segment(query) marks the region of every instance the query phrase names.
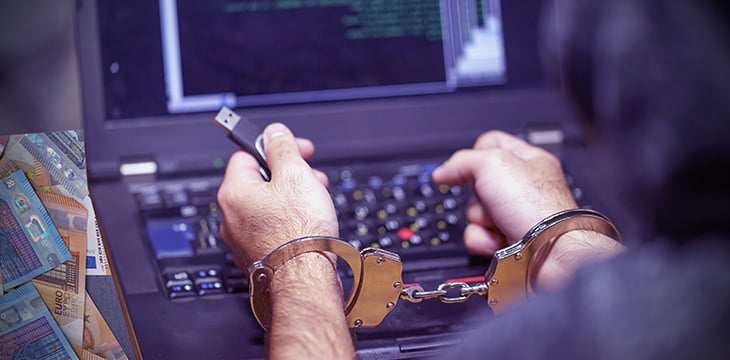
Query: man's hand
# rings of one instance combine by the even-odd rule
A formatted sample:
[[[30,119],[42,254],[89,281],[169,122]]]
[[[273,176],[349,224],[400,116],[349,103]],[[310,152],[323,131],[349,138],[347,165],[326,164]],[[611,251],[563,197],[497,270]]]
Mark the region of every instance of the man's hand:
[[[458,151],[433,173],[434,182],[452,185],[473,184],[476,198],[467,206],[466,215],[469,222],[465,230],[464,240],[467,247],[472,253],[489,256],[502,247],[520,240],[529,229],[543,219],[559,211],[577,208],[558,159],[548,152],[500,131],[490,131],[479,137],[473,149]],[[536,282],[539,288],[556,288],[572,276],[575,269],[587,261],[616,254],[623,246],[608,238],[596,233],[577,231],[566,234],[563,240],[556,242],[550,254],[538,271]]]
[[[218,194],[218,200],[224,216],[221,233],[224,239],[231,248],[239,266],[245,269],[252,263],[263,258],[273,250],[287,241],[306,236],[338,236],[338,227],[334,206],[325,188],[327,177],[322,173],[312,169],[304,160],[312,156],[314,149],[310,141],[302,139],[295,139],[290,130],[281,124],[272,124],[264,130],[264,144],[268,165],[272,174],[271,182],[264,181],[259,173],[258,164],[252,156],[242,151],[234,153],[229,161],[225,177]]]
[[[264,144],[268,165],[271,171],[271,182],[265,182],[259,173],[258,164],[252,156],[243,152],[237,152],[231,157],[223,183],[218,194],[218,200],[224,215],[221,234],[232,250],[238,266],[246,270],[252,262],[262,259],[273,250],[287,241],[306,236],[338,236],[338,226],[333,204],[325,188],[327,180],[325,175],[310,168],[304,159],[310,157],[314,150],[310,141],[295,138],[283,124],[271,124],[264,130]],[[354,358],[354,349],[344,315],[342,290],[332,259],[317,253],[305,253],[287,262],[276,270],[270,285],[272,321],[267,343],[267,358],[306,358],[345,359]]]

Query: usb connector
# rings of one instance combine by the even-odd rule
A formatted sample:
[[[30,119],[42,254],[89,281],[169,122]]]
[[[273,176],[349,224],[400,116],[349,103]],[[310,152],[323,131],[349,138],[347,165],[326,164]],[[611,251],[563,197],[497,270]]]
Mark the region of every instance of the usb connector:
[[[215,122],[220,126],[229,131],[232,131],[240,121],[241,117],[235,113],[230,109],[224,106],[218,113],[215,117]]]
[[[227,107],[223,107],[214,118],[216,124],[225,129],[228,133],[230,138],[244,150],[253,156],[259,164],[259,169],[262,176],[266,181],[270,181],[270,172],[267,165],[263,143],[262,131],[253,123],[247,119],[240,116]]]

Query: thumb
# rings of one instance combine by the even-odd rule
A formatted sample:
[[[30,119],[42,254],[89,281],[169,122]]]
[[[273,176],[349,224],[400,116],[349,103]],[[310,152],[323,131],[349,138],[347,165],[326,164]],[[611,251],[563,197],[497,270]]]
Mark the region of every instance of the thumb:
[[[308,164],[303,159],[296,139],[290,130],[284,125],[280,123],[272,123],[265,128],[263,136],[267,163],[272,173],[272,177],[284,170],[303,166],[309,168]]]

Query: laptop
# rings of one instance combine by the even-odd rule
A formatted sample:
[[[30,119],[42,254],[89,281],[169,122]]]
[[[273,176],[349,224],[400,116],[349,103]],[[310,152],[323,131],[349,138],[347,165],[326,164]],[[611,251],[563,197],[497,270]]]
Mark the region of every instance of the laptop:
[[[78,9],[78,42],[90,185],[126,310],[134,356],[149,359],[230,359],[264,357],[264,333],[250,312],[247,279],[233,264],[230,253],[217,232],[222,217],[215,201],[227,159],[237,148],[213,122],[216,112],[225,105],[262,127],[274,121],[286,123],[296,135],[313,139],[318,151],[310,163],[330,176],[330,191],[337,208],[342,239],[359,248],[378,247],[399,253],[404,262],[404,282],[434,289],[442,281],[458,279],[474,282],[484,273],[488,260],[469,256],[463,245],[464,211],[471,189],[433,185],[429,173],[455,150],[471,146],[482,131],[499,128],[564,154],[581,131],[572,120],[562,90],[546,81],[538,54],[542,0],[407,0],[401,1],[311,0],[109,1],[81,0]],[[414,305],[402,300],[379,327],[354,329],[355,344],[360,358],[418,358],[458,343],[471,324],[489,320],[484,298],[474,297],[461,304],[445,304],[433,298]],[[582,201],[584,190],[575,186],[575,193]]]

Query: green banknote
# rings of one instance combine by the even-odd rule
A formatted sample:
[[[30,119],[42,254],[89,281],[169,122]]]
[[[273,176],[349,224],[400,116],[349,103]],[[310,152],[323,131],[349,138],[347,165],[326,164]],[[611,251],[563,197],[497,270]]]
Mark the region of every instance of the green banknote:
[[[67,359],[79,359],[76,355],[49,312],[45,304],[31,282],[0,297],[0,359],[35,359],[46,360]]]
[[[47,212],[22,171],[17,171],[0,180],[0,270],[2,274],[4,291],[15,287],[55,267],[71,258],[69,250]]]

